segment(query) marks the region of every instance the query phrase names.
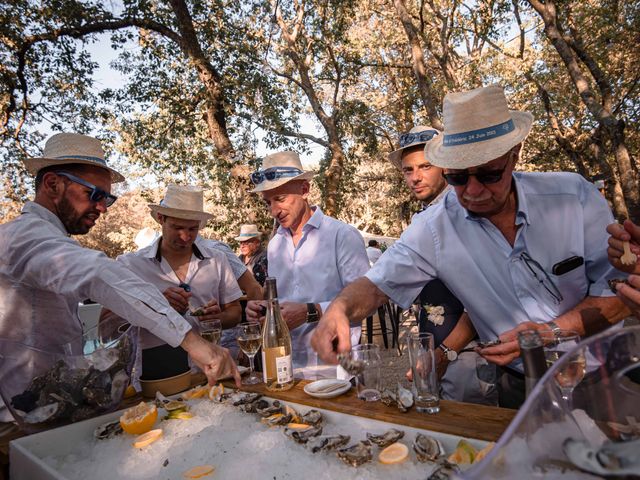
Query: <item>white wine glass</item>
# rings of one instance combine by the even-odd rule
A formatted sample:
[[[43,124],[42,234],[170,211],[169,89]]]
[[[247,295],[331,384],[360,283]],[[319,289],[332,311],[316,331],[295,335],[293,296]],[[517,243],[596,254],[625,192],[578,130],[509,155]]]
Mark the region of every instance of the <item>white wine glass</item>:
[[[241,350],[248,356],[250,363],[250,368],[249,375],[244,379],[242,383],[248,385],[256,384],[262,381],[260,377],[254,373],[254,358],[262,343],[262,337],[261,326],[258,322],[241,323],[237,328],[236,340]]]
[[[560,390],[568,411],[572,411],[573,408],[572,401],[573,392],[576,387],[584,378],[586,371],[586,362],[585,353],[583,348],[573,348],[580,342],[580,338],[577,332],[568,330],[561,330],[553,334],[544,334],[542,337],[545,347],[545,356],[548,367],[551,367],[554,363],[562,358],[564,363],[564,367],[556,371],[554,378],[556,384]],[[566,355],[571,357],[565,360]]]
[[[219,345],[221,336],[222,328],[222,322],[218,319],[209,320],[203,321],[199,323],[200,335],[202,338],[215,345]]]

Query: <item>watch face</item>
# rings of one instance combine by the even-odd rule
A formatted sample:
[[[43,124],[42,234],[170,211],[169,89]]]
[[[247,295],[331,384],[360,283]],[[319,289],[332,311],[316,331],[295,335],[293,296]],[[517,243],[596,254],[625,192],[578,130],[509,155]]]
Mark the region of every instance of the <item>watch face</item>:
[[[458,357],[457,352],[454,351],[454,350],[450,350],[446,353],[448,361],[455,361],[457,358]]]

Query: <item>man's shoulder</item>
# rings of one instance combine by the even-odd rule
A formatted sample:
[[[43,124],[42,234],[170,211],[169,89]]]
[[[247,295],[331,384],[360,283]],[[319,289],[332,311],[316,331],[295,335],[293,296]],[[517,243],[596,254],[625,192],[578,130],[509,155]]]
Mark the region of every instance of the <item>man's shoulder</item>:
[[[519,184],[525,187],[528,192],[541,194],[578,193],[588,182],[581,175],[571,172],[515,172],[514,176]]]
[[[334,230],[340,233],[347,233],[356,234],[361,236],[359,230],[355,227],[345,222],[329,216],[324,214],[323,221],[323,226],[327,226],[325,228]]]

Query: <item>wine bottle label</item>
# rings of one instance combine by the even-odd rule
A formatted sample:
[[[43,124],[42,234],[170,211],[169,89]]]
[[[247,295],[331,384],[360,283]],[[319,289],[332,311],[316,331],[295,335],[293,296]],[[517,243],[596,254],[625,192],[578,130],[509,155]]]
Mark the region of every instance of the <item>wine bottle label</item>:
[[[277,377],[277,383],[281,384],[286,383],[292,380],[292,364],[291,355],[284,356],[275,358],[276,365]]]

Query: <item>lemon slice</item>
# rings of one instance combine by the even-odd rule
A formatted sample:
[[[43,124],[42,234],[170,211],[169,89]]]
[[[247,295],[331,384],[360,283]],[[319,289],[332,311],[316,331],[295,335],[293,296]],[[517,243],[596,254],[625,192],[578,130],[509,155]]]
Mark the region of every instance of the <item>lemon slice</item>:
[[[215,469],[214,465],[201,465],[192,468],[188,470],[183,473],[183,477],[189,479],[195,479],[210,475],[210,474],[214,473]]]
[[[400,463],[404,461],[408,458],[409,452],[409,448],[404,444],[398,442],[390,445],[381,451],[378,458],[380,463],[387,464],[395,464]]]
[[[474,460],[477,453],[476,449],[470,444],[464,440],[460,440],[455,451],[449,456],[448,461],[452,463],[461,464],[471,464]]]
[[[220,383],[220,384],[212,386],[209,391],[208,395],[210,400],[215,401],[220,401],[221,397],[224,392],[224,385]]]
[[[124,431],[130,434],[139,435],[150,431],[153,427],[158,415],[157,409],[155,405],[142,402],[139,404],[126,410],[120,418],[120,423]]]
[[[136,438],[132,445],[136,448],[142,448],[147,446],[159,439],[163,434],[163,429],[155,429],[143,434]]]
[[[138,393],[133,385],[129,385],[126,389],[124,395],[124,399],[129,398],[134,396]]]
[[[480,461],[485,457],[488,455],[495,445],[495,442],[490,442],[492,443],[487,444],[483,449],[477,452],[473,461],[475,463]]]
[[[201,398],[207,394],[208,390],[209,390],[207,386],[198,386],[182,394],[182,398],[186,400],[197,399]]]
[[[293,422],[295,423],[289,423],[285,426],[288,428],[292,430],[304,430],[310,427],[311,425],[306,424],[302,423],[297,423]]]

